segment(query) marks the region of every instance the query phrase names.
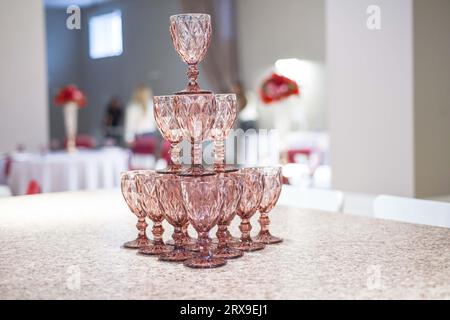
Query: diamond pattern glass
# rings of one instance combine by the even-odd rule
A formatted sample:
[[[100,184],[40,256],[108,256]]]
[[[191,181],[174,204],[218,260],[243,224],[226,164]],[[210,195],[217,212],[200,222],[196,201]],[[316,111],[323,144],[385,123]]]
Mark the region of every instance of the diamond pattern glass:
[[[214,252],[214,256],[228,259],[242,257],[244,252],[234,249],[230,246],[231,238],[228,228],[232,220],[236,214],[236,210],[242,195],[242,183],[241,181],[242,175],[235,173],[226,173],[221,175],[224,179],[223,186],[223,194],[224,202],[222,208],[222,212],[218,224],[217,236],[218,242],[217,248]]]
[[[223,189],[224,183],[223,178],[216,176],[207,176],[203,177],[183,177],[181,182],[183,198],[190,223],[198,233],[198,243],[201,251],[195,257],[184,262],[185,266],[196,268],[212,268],[222,266],[226,264],[226,260],[222,258],[214,257],[209,236],[209,232],[217,223],[220,217],[222,211],[223,201]]]
[[[243,251],[253,251],[262,249],[266,246],[264,244],[252,241],[250,234],[252,227],[250,223],[250,218],[254,215],[257,210],[262,198],[263,184],[262,176],[256,168],[244,168],[239,171],[243,174],[243,189],[241,198],[237,210],[237,215],[241,218],[241,222],[239,228],[242,234],[239,242],[232,246]]]
[[[215,98],[217,113],[215,120],[210,132],[211,139],[214,141],[214,168],[216,172],[226,172],[237,171],[237,169],[232,167],[225,167],[225,141],[235,121],[237,114],[237,102],[235,94],[216,94]]]
[[[260,222],[261,229],[259,233],[255,239],[255,241],[267,244],[273,244],[282,242],[281,238],[273,236],[269,231],[270,220],[268,214],[275,206],[279,198],[281,192],[282,186],[282,172],[281,167],[262,167],[257,169],[261,174],[263,178],[263,193],[261,202],[258,209],[260,213],[259,224]]]
[[[139,249],[139,254],[150,255],[159,255],[170,250],[164,243],[162,238],[164,230],[162,224],[164,217],[160,208],[156,191],[156,183],[157,173],[151,169],[147,171],[143,171],[136,174],[136,186],[140,204],[147,216],[153,223],[152,233],[154,237],[153,239],[153,243]]]
[[[174,241],[174,246],[172,251],[160,255],[159,259],[163,261],[183,261],[192,257],[192,253],[183,247],[184,239],[182,228],[188,221],[187,213],[183,201],[183,197],[181,191],[180,178],[175,175],[159,175],[156,179],[156,186],[159,203],[163,214],[166,219],[174,228],[174,232],[172,236]]]
[[[167,168],[162,170],[158,170],[158,173],[178,173],[181,169],[181,146],[180,144],[183,139],[183,136],[174,112],[174,96],[168,95],[170,96],[154,96],[153,100],[155,121],[162,135],[170,144],[170,154],[171,162]]]
[[[147,237],[146,232],[147,224],[145,220],[146,214],[140,205],[139,201],[139,197],[137,191],[135,178],[137,171],[129,171],[121,174],[121,189],[124,199],[132,213],[137,216],[138,222],[136,226],[138,230],[138,235],[136,239],[131,241],[126,242],[123,246],[124,248],[137,249],[141,247],[147,246],[151,244],[150,240]]]
[[[189,82],[186,90],[189,92],[198,92],[199,88],[197,80],[199,72],[198,69],[198,63],[203,60],[210,45],[212,29],[210,16],[206,14],[182,14],[178,15],[170,16],[170,33],[174,47],[177,52],[185,63],[189,65],[187,74],[189,79]]]
[[[191,167],[186,170],[183,170],[181,174],[189,176],[198,176],[215,174],[213,172],[205,169],[202,164],[202,142],[209,137],[210,130],[214,123],[217,110],[213,94],[207,93],[197,93],[195,94],[179,94],[174,97],[175,114],[179,125],[182,130],[184,138],[191,142]]]

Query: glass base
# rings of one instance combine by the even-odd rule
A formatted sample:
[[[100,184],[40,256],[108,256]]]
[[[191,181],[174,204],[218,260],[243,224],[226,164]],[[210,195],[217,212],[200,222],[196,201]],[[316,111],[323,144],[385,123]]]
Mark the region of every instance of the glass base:
[[[205,258],[201,257],[196,257],[185,261],[184,264],[186,267],[195,268],[215,268],[220,267],[226,265],[227,261],[223,258],[213,257],[209,257]]]
[[[243,256],[243,252],[239,250],[235,249],[234,249],[231,247],[227,246],[223,248],[219,248],[214,251],[214,257],[221,258],[229,259],[233,259],[238,258]]]
[[[283,239],[272,235],[269,233],[265,233],[261,234],[261,233],[255,237],[251,239],[255,242],[267,244],[275,244],[280,243],[284,240]]]
[[[163,169],[160,169],[156,171],[156,173],[161,174],[177,174],[181,172],[182,171],[182,167],[180,166],[170,166],[169,164],[169,166]]]
[[[255,242],[251,241],[247,241],[243,242],[241,241],[236,244],[232,244],[231,246],[236,249],[243,251],[248,251],[246,252],[261,250],[265,248],[265,244],[263,243]]]
[[[138,238],[134,240],[130,241],[124,243],[122,247],[124,248],[131,249],[138,249],[142,247],[148,246],[152,244],[152,241],[149,239],[145,237],[143,238]]]
[[[240,240],[241,239],[233,236],[231,236],[231,237],[227,239],[227,243],[230,244],[235,244],[239,242]],[[217,245],[219,242],[220,241],[216,238],[213,238],[212,240],[212,244]]]
[[[184,245],[184,248],[190,251],[198,252],[199,250],[199,248],[196,242],[196,239],[192,238],[189,238],[189,241],[187,245]],[[164,243],[167,245],[170,246],[175,246],[175,244],[173,240],[171,239]]]
[[[146,255],[158,255],[171,251],[171,248],[163,244],[159,244],[161,245],[151,245],[143,247],[140,248],[138,252],[139,254]]]
[[[159,260],[164,261],[175,262],[179,262],[184,261],[193,257],[193,253],[184,249],[174,249],[174,250],[164,253],[159,256]]]
[[[182,170],[179,174],[181,176],[207,176],[213,175],[217,174],[213,171],[204,167],[201,165],[197,165],[195,166],[191,166]]]
[[[239,170],[237,167],[230,165],[225,165],[221,166],[215,165],[213,169],[214,169],[215,172],[220,173],[226,173],[235,172]]]

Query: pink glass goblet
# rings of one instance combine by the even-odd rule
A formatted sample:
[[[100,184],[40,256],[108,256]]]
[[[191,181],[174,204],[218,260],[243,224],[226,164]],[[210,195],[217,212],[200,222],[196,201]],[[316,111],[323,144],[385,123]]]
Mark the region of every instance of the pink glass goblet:
[[[209,15],[205,14],[182,14],[178,15],[170,16],[170,33],[174,47],[181,58],[188,66],[187,74],[189,81],[186,91],[191,92],[195,92],[199,91],[199,86],[197,80],[199,72],[198,67],[198,63],[202,61],[205,56],[211,41],[211,35],[212,31],[211,24],[211,19]]]
[[[172,251],[160,255],[159,259],[163,261],[172,261],[177,262],[192,258],[193,254],[184,247],[184,237],[182,231],[183,226],[187,223],[188,219],[186,210],[184,206],[180,182],[180,177],[173,175],[159,175],[156,179],[156,186],[159,203],[163,214],[166,219],[174,228],[174,232],[172,236],[174,242],[174,246]]]
[[[279,243],[283,241],[281,238],[273,236],[269,231],[270,220],[268,214],[275,206],[279,198],[281,192],[282,186],[282,180],[281,167],[262,167],[257,169],[261,174],[263,178],[263,193],[261,201],[259,205],[258,209],[260,213],[259,223],[261,228],[259,234],[254,238],[254,242],[255,241],[267,244],[272,244]]]
[[[139,195],[139,199],[141,206],[149,219],[153,221],[153,226],[152,230],[153,236],[153,243],[139,249],[139,253],[145,255],[158,255],[170,251],[170,248],[164,244],[162,237],[164,232],[162,225],[164,218],[160,208],[156,192],[156,181],[157,173],[151,169],[146,171],[143,171],[136,174],[136,180],[137,192]]]
[[[183,265],[193,268],[212,268],[222,266],[226,264],[226,259],[215,257],[210,245],[211,241],[209,237],[209,232],[217,223],[221,214],[223,203],[223,188],[224,182],[222,177],[216,176],[194,177],[183,177],[181,182],[184,204],[188,214],[189,221],[198,233],[198,243],[200,247],[200,253],[193,258],[185,261]]]
[[[121,174],[121,189],[124,199],[132,213],[137,216],[138,220],[136,226],[138,230],[138,235],[136,239],[125,243],[123,245],[124,248],[135,249],[146,246],[150,245],[151,241],[147,238],[146,233],[147,224],[145,220],[146,214],[140,205],[136,185],[136,181],[135,179],[136,171],[128,171]]]
[[[154,104],[154,115],[158,128],[162,135],[170,144],[170,156],[171,162],[166,169],[156,171],[163,174],[168,173],[179,173],[181,169],[181,143],[183,136],[174,112],[174,96],[168,95],[170,96],[154,96],[153,100]]]
[[[213,94],[209,93],[194,93],[190,94],[184,93],[178,93],[174,98],[175,114],[179,125],[183,133],[183,137],[191,142],[191,166],[180,173],[183,176],[202,176],[215,174],[214,172],[203,167],[202,162],[202,142],[208,138],[210,130],[214,123],[217,109]]]
[[[237,171],[237,168],[230,166],[226,166],[225,161],[225,141],[235,121],[237,114],[237,102],[235,94],[216,94],[215,98],[217,113],[214,123],[210,131],[210,136],[214,143],[214,168],[216,172],[228,172]]]
[[[223,186],[223,194],[224,202],[222,208],[222,213],[219,219],[218,224],[217,236],[218,242],[217,248],[214,252],[214,256],[228,259],[242,257],[243,253],[242,251],[232,248],[229,243],[231,236],[228,230],[228,227],[236,214],[236,209],[239,203],[242,193],[242,184],[241,180],[243,177],[239,174],[230,173],[228,174],[223,174],[224,179]]]
[[[183,246],[187,249],[191,251],[199,251],[199,247],[198,247],[196,239],[191,237],[188,232],[189,223],[187,223],[182,227],[183,241]],[[174,246],[174,243],[175,244],[173,240],[168,240],[166,243],[167,245]]]
[[[252,241],[250,234],[252,227],[250,223],[251,217],[255,214],[262,199],[263,185],[263,181],[262,176],[256,168],[244,168],[238,171],[242,173],[243,179],[242,177],[243,188],[242,195],[237,208],[237,215],[241,218],[241,222],[239,228],[242,234],[239,242],[231,245],[235,248],[244,251],[252,251],[264,249],[265,244]]]

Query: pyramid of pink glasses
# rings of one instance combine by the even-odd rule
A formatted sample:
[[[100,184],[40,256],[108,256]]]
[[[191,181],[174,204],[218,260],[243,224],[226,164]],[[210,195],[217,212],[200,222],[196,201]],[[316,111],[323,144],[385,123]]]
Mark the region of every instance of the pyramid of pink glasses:
[[[188,84],[186,88],[172,95],[154,96],[154,116],[161,134],[171,145],[170,152],[171,162],[165,169],[156,171],[150,170],[137,170],[124,172],[121,177],[122,194],[131,211],[138,217],[138,235],[136,239],[125,243],[124,248],[138,249],[139,254],[157,256],[161,261],[182,262],[185,266],[195,268],[210,268],[223,266],[230,259],[242,257],[244,253],[264,249],[267,244],[280,243],[282,239],[271,235],[268,228],[270,222],[268,216],[278,200],[282,188],[281,167],[238,168],[225,164],[225,140],[233,126],[237,115],[237,102],[235,94],[218,94],[200,89],[197,79],[199,74],[198,63],[204,59],[211,40],[211,17],[206,14],[182,14],[170,16],[170,33],[174,47],[181,58],[188,66]],[[202,142],[211,139],[214,143],[214,166],[203,166],[202,151]],[[185,139],[191,143],[191,164],[185,167],[181,162],[181,143]],[[258,210],[260,229],[258,236],[252,238],[250,234],[251,228],[250,219]],[[233,237],[228,229],[232,221],[237,215],[241,220],[239,227],[241,234],[239,238]],[[163,238],[164,230],[162,224],[165,219],[174,229],[171,241],[164,242]],[[146,232],[147,221],[151,221],[153,238],[149,239]],[[197,233],[198,238],[192,238],[187,230],[190,224]],[[210,239],[210,230],[217,225],[216,239]]]

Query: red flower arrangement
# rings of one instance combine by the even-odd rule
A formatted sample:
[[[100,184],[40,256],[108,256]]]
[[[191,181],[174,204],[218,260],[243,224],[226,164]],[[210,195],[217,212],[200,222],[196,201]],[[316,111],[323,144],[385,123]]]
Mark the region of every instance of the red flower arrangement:
[[[64,105],[70,102],[73,102],[77,104],[79,108],[86,106],[87,101],[86,97],[82,91],[80,91],[76,85],[68,85],[60,89],[60,90],[54,99],[54,103],[58,106]]]
[[[293,80],[278,74],[272,72],[272,75],[264,81],[261,87],[260,92],[260,96],[263,102],[267,104],[278,101],[282,100],[292,95],[300,95],[300,90],[298,84]]]

